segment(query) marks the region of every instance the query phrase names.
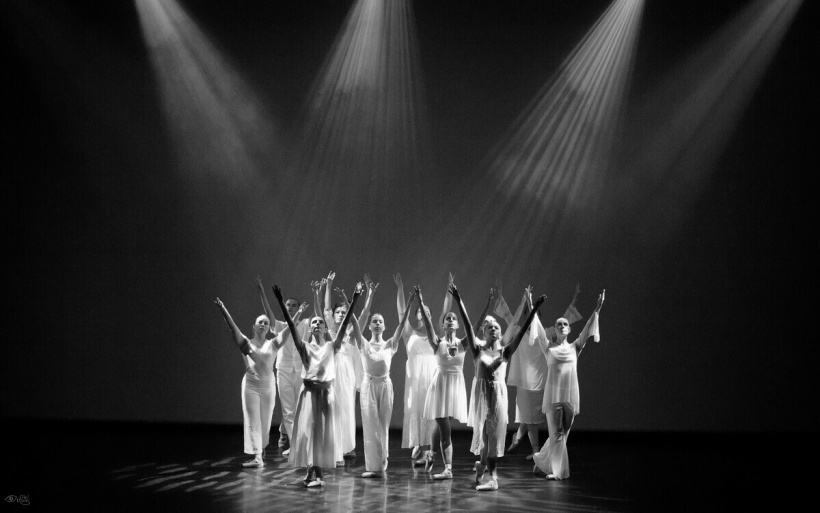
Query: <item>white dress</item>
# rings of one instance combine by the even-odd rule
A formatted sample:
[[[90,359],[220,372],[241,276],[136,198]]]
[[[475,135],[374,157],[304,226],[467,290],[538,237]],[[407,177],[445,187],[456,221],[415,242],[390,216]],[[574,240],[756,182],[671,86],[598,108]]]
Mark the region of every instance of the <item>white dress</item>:
[[[336,439],[337,461],[341,461],[344,454],[354,450],[356,442],[356,429],[355,406],[356,391],[360,386],[362,375],[362,364],[358,349],[350,340],[350,335],[346,334],[339,350],[336,354],[336,377],[333,384],[334,394],[336,402],[335,420],[336,424]],[[331,310],[325,310],[325,318],[331,338],[335,338],[338,328],[333,317]]]
[[[411,448],[417,446],[431,445],[432,435],[436,421],[424,418],[423,413],[428,388],[437,367],[436,357],[426,337],[422,337],[414,330],[406,342],[407,355],[405,388],[404,395],[404,413],[402,437],[402,448]]]
[[[431,419],[452,417],[461,422],[466,422],[468,418],[468,413],[465,382],[463,374],[465,351],[460,339],[454,338],[454,344],[450,345],[444,339],[440,340],[436,354],[437,366],[427,392],[424,411],[424,418]]]
[[[504,446],[508,421],[508,396],[505,381],[507,362],[502,362],[490,375],[485,362],[502,358],[502,348],[498,340],[493,348],[482,350],[474,360],[476,372],[473,380],[467,426],[473,427],[473,434],[470,451],[479,456],[484,446],[483,436],[486,429],[493,430],[488,434],[490,443],[495,442],[496,456],[500,457],[504,456]]]
[[[294,422],[294,431],[290,441],[291,446],[288,462],[291,466],[305,467],[314,466],[334,468],[336,459],[334,420],[335,403],[332,383],[335,377],[335,358],[333,342],[325,341],[319,345],[308,343],[303,344],[305,352],[302,372],[303,384],[296,411]]]

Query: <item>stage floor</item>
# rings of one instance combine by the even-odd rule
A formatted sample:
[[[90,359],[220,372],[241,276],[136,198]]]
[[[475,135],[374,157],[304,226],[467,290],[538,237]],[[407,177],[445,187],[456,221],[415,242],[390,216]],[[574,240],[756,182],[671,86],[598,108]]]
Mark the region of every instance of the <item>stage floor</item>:
[[[274,426],[264,469],[242,469],[242,426],[167,425],[4,420],[5,458],[2,485],[6,511],[16,511],[22,500],[37,510],[62,511],[79,508],[85,511],[208,511],[231,512],[262,511],[618,511],[736,511],[775,505],[780,511],[798,508],[816,482],[817,442],[812,434],[795,435],[612,433],[573,432],[569,439],[571,479],[551,482],[533,475],[531,462],[524,460],[530,446],[527,441],[499,460],[499,491],[476,492],[472,467],[476,458],[468,451],[471,432],[454,432],[454,480],[438,481],[411,463],[410,450],[400,448],[401,431],[391,431],[389,468],[385,479],[361,479],[365,467],[360,431],[355,460],[347,460],[344,468],[326,471],[326,485],[320,489],[305,489],[302,484],[305,470],[289,468],[275,443],[278,432]],[[433,472],[440,472],[444,465],[438,461]]]

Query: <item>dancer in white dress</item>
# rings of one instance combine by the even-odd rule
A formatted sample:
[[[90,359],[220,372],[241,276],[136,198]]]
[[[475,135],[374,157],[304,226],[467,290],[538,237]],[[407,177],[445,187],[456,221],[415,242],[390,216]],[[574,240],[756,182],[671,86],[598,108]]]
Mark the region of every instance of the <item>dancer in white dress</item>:
[[[243,467],[260,467],[264,465],[264,452],[269,443],[269,438],[272,415],[275,406],[276,384],[273,373],[273,365],[276,358],[276,351],[283,345],[284,332],[268,340],[272,315],[265,297],[261,281],[258,276],[256,280],[266,314],[258,316],[253,327],[253,338],[246,337],[237,326],[222,301],[217,297],[214,302],[220,309],[223,317],[231,332],[234,341],[242,352],[246,370],[241,384],[243,419],[244,443],[244,453],[254,455],[253,459],[243,463]]]
[[[389,431],[394,399],[392,382],[389,375],[392,358],[399,347],[399,340],[409,312],[409,304],[391,339],[384,341],[383,336],[385,325],[383,316],[377,313],[373,314],[369,325],[372,335],[371,340],[365,340],[354,317],[353,328],[353,336],[359,343],[365,374],[361,387],[360,401],[365,459],[365,471],[361,476],[365,478],[378,478],[383,477],[388,465],[388,449]]]
[[[466,388],[463,373],[463,367],[467,341],[456,337],[455,333],[460,326],[454,312],[446,312],[442,325],[445,337],[439,338],[434,332],[429,314],[425,307],[421,290],[416,287],[419,304],[424,314],[423,319],[428,333],[434,333],[428,340],[436,355],[437,367],[427,392],[423,416],[427,419],[434,419],[437,424],[432,437],[433,443],[427,455],[428,462],[424,470],[432,470],[436,450],[440,449],[445,465],[444,471],[433,476],[435,480],[452,479],[452,419],[466,423],[468,411],[467,407]]]
[[[427,391],[437,367],[435,355],[428,341],[428,332],[423,321],[422,309],[418,309],[416,313],[417,323],[415,329],[409,323],[405,326],[402,337],[406,344],[407,357],[403,407],[402,448],[412,448],[411,458],[415,465],[429,465],[427,450],[431,444],[435,424],[434,420],[422,417]],[[397,310],[400,319],[406,307],[402,276],[398,273],[393,277],[397,287]],[[439,324],[450,307],[452,299],[445,292],[445,300],[439,320]],[[424,458],[416,460],[422,453]]]
[[[356,392],[360,388],[363,376],[362,361],[357,346],[351,338],[351,325],[344,335],[343,345],[336,355],[336,378],[333,385],[337,403],[336,427],[337,431],[336,447],[338,452],[336,466],[344,466],[344,458],[351,458],[355,457],[356,433],[356,418],[355,414]],[[335,272],[331,271],[325,280],[325,300],[324,317],[332,338],[336,335],[338,328],[348,309],[348,302],[342,289],[335,289],[343,297],[341,302],[333,304],[331,291],[335,277]],[[365,321],[369,315],[373,292],[378,284],[373,285],[369,275],[365,275],[367,295],[364,306],[359,317]],[[359,327],[363,329],[360,322]]]
[[[549,437],[539,452],[534,455],[533,460],[535,464],[533,471],[538,475],[545,474],[548,479],[559,480],[569,478],[569,463],[566,442],[575,417],[580,413],[580,400],[577,373],[577,359],[584,347],[588,338],[592,337],[597,343],[600,339],[599,324],[599,313],[605,300],[605,289],[598,297],[596,308],[577,339],[571,343],[567,341],[571,329],[567,318],[559,318],[555,323],[556,338],[549,340],[544,352],[548,363],[548,371],[542,407],[547,417]]]
[[[274,284],[274,293],[293,336],[294,343],[302,359],[303,369],[303,384],[294,421],[294,429],[288,463],[293,466],[306,467],[307,473],[304,482],[306,487],[316,487],[323,486],[323,467],[334,467],[336,455],[334,425],[335,401],[332,383],[336,375],[336,364],[335,353],[340,349],[345,330],[352,316],[352,309],[361,294],[361,284],[358,283],[351,304],[351,308],[341,322],[335,339],[331,339],[324,319],[317,316],[310,320],[310,340],[303,342],[295,326],[293,320],[287,312],[281,290]]]
[[[478,491],[498,489],[497,468],[497,458],[503,456],[507,419],[507,394],[505,381],[506,363],[515,352],[540,307],[546,299],[545,295],[540,296],[518,332],[507,346],[501,347],[501,327],[493,317],[487,317],[483,327],[483,339],[476,338],[463,302],[455,285],[450,288],[458,307],[467,331],[468,345],[473,353],[476,375],[473,384],[468,425],[472,426],[474,431],[471,451],[480,456],[480,461],[476,466],[476,482],[480,483],[486,469],[490,471],[490,480],[475,487]]]
[[[512,433],[512,440],[506,452],[511,453],[516,449],[526,433],[531,445],[531,452],[525,457],[530,461],[533,454],[540,449],[538,426],[546,421],[546,417],[542,410],[542,403],[548,368],[547,362],[542,353],[542,344],[545,339],[545,331],[537,315],[528,332],[510,361],[507,382],[508,387],[517,387],[515,422],[519,423],[518,431]],[[526,315],[532,307],[531,287],[526,287],[521,303],[513,317],[502,294],[500,284],[497,286],[498,302],[494,312],[503,317],[509,326],[504,338],[508,340],[515,331],[522,312]],[[576,286],[575,296],[563,315],[572,323],[582,318],[574,306],[581,288]],[[547,332],[552,331],[551,327]]]

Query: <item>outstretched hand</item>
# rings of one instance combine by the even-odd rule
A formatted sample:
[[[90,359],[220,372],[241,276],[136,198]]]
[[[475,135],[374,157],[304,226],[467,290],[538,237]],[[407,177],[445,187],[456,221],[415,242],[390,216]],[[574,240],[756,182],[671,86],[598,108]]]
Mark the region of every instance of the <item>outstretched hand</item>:
[[[261,292],[264,290],[261,278],[259,275],[256,275],[255,280],[256,284],[260,291]]]
[[[420,304],[423,303],[423,299],[422,294],[420,287],[416,285],[416,286],[413,287],[413,291],[408,302],[408,304],[412,303],[412,302],[417,295]]]
[[[451,272],[450,271],[448,278],[448,287],[453,285],[454,283],[454,274]]]
[[[404,287],[403,286],[403,282],[400,273],[397,273],[393,275],[394,282],[398,288]]]
[[[224,305],[222,301],[217,297],[213,302],[218,306],[222,308]]]
[[[461,299],[460,298],[459,292],[455,284],[451,283],[448,288],[448,291],[457,301]]]
[[[532,307],[535,309],[539,308],[542,304],[546,301],[547,297],[546,295],[541,295],[537,300],[534,306]]]
[[[605,298],[605,290],[604,288],[601,294],[599,294],[596,309],[595,311],[598,312],[600,311],[604,302]]]
[[[379,283],[373,281],[369,274],[365,273],[364,278],[364,283],[367,290],[371,293],[375,292],[379,284]]]
[[[356,285],[354,292],[354,295],[361,295],[363,290],[363,284],[360,282],[359,281]],[[347,299],[345,296],[345,300],[347,300]]]
[[[281,303],[283,300],[283,295],[281,290],[279,286],[275,284],[272,287],[274,295]]]

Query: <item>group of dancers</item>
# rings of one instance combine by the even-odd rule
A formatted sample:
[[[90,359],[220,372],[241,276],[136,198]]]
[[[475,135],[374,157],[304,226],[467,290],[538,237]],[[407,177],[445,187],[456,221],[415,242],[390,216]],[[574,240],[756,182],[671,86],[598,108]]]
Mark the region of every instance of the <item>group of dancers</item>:
[[[394,397],[389,367],[401,341],[405,341],[407,354],[402,447],[411,449],[413,462],[430,473],[440,453],[445,468],[432,476],[436,480],[453,479],[451,427],[454,419],[473,428],[470,451],[480,458],[474,465],[476,490],[498,489],[497,458],[503,456],[508,422],[507,385],[517,387],[516,419],[519,425],[506,452],[513,450],[527,434],[534,452],[539,447],[538,425],[547,421],[549,439],[532,457],[535,474],[556,480],[570,477],[566,441],[575,416],[580,412],[576,361],[589,338],[599,341],[598,319],[606,291],[599,294],[596,307],[577,339],[570,341],[571,324],[583,319],[575,307],[579,286],[564,316],[545,329],[536,313],[547,298],[543,294],[533,302],[531,287],[527,287],[515,315],[511,312],[501,292],[500,282],[491,289],[484,309],[473,327],[451,273],[437,329],[418,285],[406,299],[401,275],[395,274],[399,323],[391,337],[385,339],[385,319],[380,313],[369,314],[377,284],[367,274],[348,299],[343,289],[333,288],[335,273],[312,283],[314,316],[309,319],[300,318],[310,306],[284,294],[276,284],[272,289],[285,321],[276,320],[259,277],[255,279],[265,313],[255,320],[252,339],[242,334],[220,298],[215,300],[245,361],[246,371],[242,381],[244,452],[253,456],[244,467],[263,467],[278,383],[282,415],[279,444],[290,465],[306,468],[305,487],[319,487],[324,485],[324,469],[340,466],[355,453],[355,398],[359,391],[365,459],[364,479],[384,477],[388,464],[388,437]],[[462,365],[468,350],[475,361],[475,374],[468,403]],[[454,300],[467,336],[458,339],[459,319],[451,309]],[[358,317],[353,310],[363,293],[366,299]],[[498,321],[490,312],[504,319],[508,327],[503,334]],[[407,322],[411,311],[415,313],[416,327]],[[368,327],[372,336],[367,340],[362,333]],[[342,299],[334,304],[333,291]]]

